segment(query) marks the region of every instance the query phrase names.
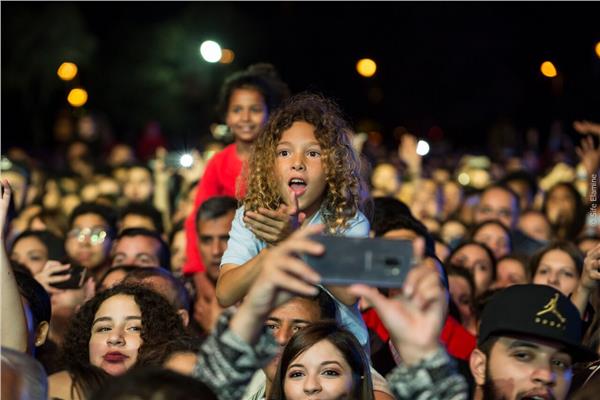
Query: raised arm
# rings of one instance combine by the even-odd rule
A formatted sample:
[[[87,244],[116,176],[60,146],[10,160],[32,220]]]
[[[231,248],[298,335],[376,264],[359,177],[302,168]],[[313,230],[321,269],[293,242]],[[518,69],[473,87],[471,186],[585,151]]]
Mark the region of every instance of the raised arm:
[[[588,252],[584,260],[584,264],[582,274],[579,282],[575,290],[571,296],[571,301],[578,309],[582,318],[584,318],[586,309],[591,295],[597,287],[598,283],[600,280],[600,244]]]
[[[393,345],[398,350],[403,362],[388,375],[387,379],[397,399],[411,399],[422,398],[442,400],[447,399],[465,399],[469,396],[466,382],[456,369],[452,361],[438,340],[444,321],[447,304],[447,294],[441,283],[437,269],[428,263],[424,263],[410,271],[405,282],[402,295],[392,299],[385,297],[374,288],[362,285],[355,285],[350,288],[351,292],[358,296],[362,296],[374,306],[384,324],[390,333]]]
[[[227,310],[220,320],[215,330],[204,343],[198,356],[193,376],[207,384],[223,400],[236,400],[241,398],[254,373],[263,366],[276,354],[278,347],[273,336],[264,329],[264,320],[273,309],[293,297],[298,295],[313,296],[317,293],[316,285],[321,277],[293,254],[305,252],[317,255],[323,251],[322,245],[307,239],[308,235],[319,232],[320,226],[312,226],[295,233],[286,241],[275,247],[264,256],[262,269],[255,279],[243,302],[233,316]]]
[[[4,179],[0,182],[1,186],[0,211],[0,236],[2,240],[2,245],[0,250],[1,292],[2,307],[0,308],[1,320],[1,346],[24,352],[27,352],[27,326],[20,295],[14,274],[7,255],[4,234],[7,222],[7,214],[11,197],[11,190],[8,180]]]

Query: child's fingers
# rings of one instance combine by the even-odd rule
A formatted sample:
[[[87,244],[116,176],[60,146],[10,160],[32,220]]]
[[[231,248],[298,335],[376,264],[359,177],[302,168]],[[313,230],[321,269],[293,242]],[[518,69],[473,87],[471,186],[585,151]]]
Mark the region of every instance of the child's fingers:
[[[70,279],[71,275],[69,274],[66,274],[62,275],[53,275],[48,277],[47,281],[49,284],[62,282],[67,281]]]
[[[274,220],[281,221],[286,221],[287,219],[287,214],[278,209],[279,210],[272,210],[265,208],[259,208],[258,210],[258,214],[262,216],[264,216]]]
[[[247,222],[251,220],[264,225],[279,229],[281,229],[281,226],[285,223],[276,219],[257,213],[249,211],[245,214],[244,221]]]

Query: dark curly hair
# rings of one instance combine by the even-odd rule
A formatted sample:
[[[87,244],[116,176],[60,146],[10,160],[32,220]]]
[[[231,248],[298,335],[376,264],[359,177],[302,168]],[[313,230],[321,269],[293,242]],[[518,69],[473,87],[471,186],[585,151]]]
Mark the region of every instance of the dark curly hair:
[[[276,148],[283,132],[290,128],[294,122],[301,121],[311,124],[315,129],[315,136],[323,152],[322,160],[325,173],[326,191],[321,207],[323,214],[323,221],[330,233],[337,234],[345,229],[348,222],[358,211],[363,209],[366,185],[360,173],[360,159],[352,144],[351,137],[352,131],[335,102],[320,95],[306,92],[291,97],[273,114],[255,141],[244,178],[247,183],[248,191],[244,200],[245,210],[256,210],[260,207],[275,209],[284,201],[279,189],[276,173]]]
[[[64,340],[61,357],[67,370],[71,373],[75,385],[83,389],[84,393],[94,389],[96,385],[94,381],[90,382],[86,377],[87,373],[90,369],[89,343],[91,335],[93,321],[96,313],[105,300],[117,295],[127,295],[132,296],[139,307],[142,315],[142,326],[141,337],[143,341],[138,353],[136,365],[159,365],[154,356],[145,356],[153,347],[161,345],[174,337],[183,336],[185,332],[180,318],[173,308],[163,296],[147,288],[137,285],[118,285],[97,294],[82,306],[72,319]]]

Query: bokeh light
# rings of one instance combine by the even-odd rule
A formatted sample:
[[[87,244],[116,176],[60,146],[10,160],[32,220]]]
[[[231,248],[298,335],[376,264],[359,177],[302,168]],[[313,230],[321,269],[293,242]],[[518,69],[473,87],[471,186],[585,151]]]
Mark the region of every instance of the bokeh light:
[[[600,42],[596,43],[595,50],[596,54],[600,59]]]
[[[185,168],[189,168],[193,165],[194,161],[194,159],[192,155],[188,153],[183,153],[185,154],[182,154],[179,160],[180,165]]]
[[[57,74],[61,80],[65,81],[69,81],[75,78],[78,72],[78,68],[76,64],[69,62],[63,62],[59,67],[57,71]]]
[[[358,73],[362,76],[367,78],[371,77],[376,73],[377,67],[376,62],[371,59],[366,58],[359,60],[356,65],[356,69]]]
[[[69,93],[67,97],[67,100],[71,106],[76,107],[80,107],[87,103],[88,98],[88,94],[87,91],[82,88],[73,88]]]
[[[232,63],[235,58],[235,54],[232,50],[228,49],[222,49],[222,55],[219,61],[222,64],[228,64]]]
[[[550,78],[553,78],[557,76],[557,72],[556,68],[553,63],[549,61],[544,61],[541,65],[540,69],[543,75]]]
[[[200,47],[200,53],[204,60],[210,63],[216,63],[221,59],[222,55],[222,51],[220,45],[214,41],[209,40],[203,42]]]
[[[423,156],[427,155],[428,154],[430,150],[430,146],[428,142],[424,140],[420,140],[417,142],[417,146],[416,151],[418,155]]]
[[[462,185],[465,186],[469,185],[471,179],[470,178],[469,174],[465,173],[467,172],[461,172],[457,178],[458,182]]]

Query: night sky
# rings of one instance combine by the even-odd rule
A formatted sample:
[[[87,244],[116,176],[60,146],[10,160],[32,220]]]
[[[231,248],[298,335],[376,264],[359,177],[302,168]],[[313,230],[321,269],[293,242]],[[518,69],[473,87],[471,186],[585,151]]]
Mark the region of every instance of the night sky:
[[[71,59],[80,65],[79,83],[91,93],[86,109],[104,113],[118,139],[133,141],[147,120],[158,120],[173,146],[195,145],[217,119],[214,110],[219,85],[228,74],[256,62],[272,62],[293,91],[314,90],[335,97],[358,130],[377,130],[392,144],[394,129],[401,126],[422,137],[436,125],[456,147],[485,146],[487,132],[499,123],[508,123],[521,133],[534,126],[544,134],[555,119],[561,121],[568,133],[573,119],[585,118],[600,121],[600,59],[593,49],[600,40],[600,8],[598,3],[452,3],[350,2],[178,3],[144,2],[116,3],[2,3],[2,142],[36,147],[51,145],[52,122],[59,110],[66,108],[65,96],[69,85],[59,81],[54,72],[62,60]],[[208,64],[199,59],[198,46],[205,39],[213,39],[235,52],[236,58],[231,65]],[[373,58],[379,66],[375,77],[366,80],[355,72],[355,61],[364,57]],[[558,67],[559,77],[551,80],[540,75],[539,65],[549,59]]]

